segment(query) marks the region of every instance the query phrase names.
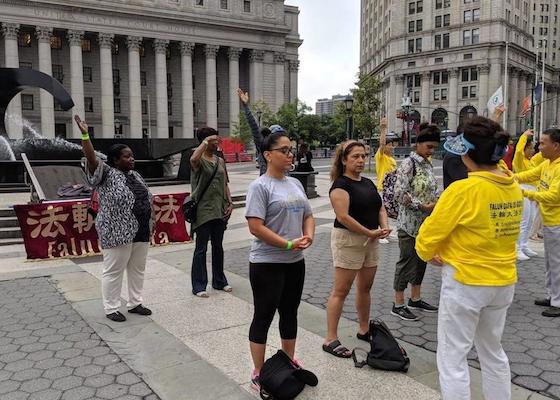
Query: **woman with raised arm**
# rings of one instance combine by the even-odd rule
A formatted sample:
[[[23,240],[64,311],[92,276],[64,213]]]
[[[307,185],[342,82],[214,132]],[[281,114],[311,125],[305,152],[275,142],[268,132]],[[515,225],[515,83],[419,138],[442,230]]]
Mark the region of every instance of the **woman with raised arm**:
[[[305,273],[305,263],[302,251],[312,244],[315,228],[311,207],[303,187],[297,179],[284,175],[291,169],[294,155],[290,140],[285,133],[276,133],[267,137],[262,144],[263,155],[267,161],[267,172],[251,183],[247,195],[246,216],[251,234],[255,237],[252,244],[249,257],[250,269],[250,281],[253,293],[254,314],[249,333],[250,349],[254,367],[251,378],[253,389],[259,389],[259,375],[264,362],[268,331],[277,310],[279,315],[279,326],[282,349],[294,360],[294,356],[298,326],[297,315],[303,289]]]
[[[383,182],[386,175],[387,174],[397,169],[397,163],[393,155],[395,147],[398,145],[398,138],[392,136],[388,143],[387,140],[387,121],[386,117],[382,117],[380,123],[380,132],[379,147],[375,155],[375,162],[377,181],[377,189],[380,193],[383,188]]]
[[[104,309],[107,318],[116,322],[122,322],[127,319],[119,310],[121,303],[121,293],[123,274],[127,271],[128,301],[128,312],[143,315],[151,315],[152,311],[143,306],[142,294],[144,281],[144,274],[150,240],[154,223],[152,208],[152,195],[140,174],[134,170],[134,156],[131,149],[123,144],[115,144],[109,149],[106,162],[99,159],[96,155],[88,133],[88,125],[77,114],[74,118],[82,133],[82,149],[87,161],[86,171],[88,180],[98,193],[99,201],[99,208],[95,223],[101,244],[103,256],[102,291]]]

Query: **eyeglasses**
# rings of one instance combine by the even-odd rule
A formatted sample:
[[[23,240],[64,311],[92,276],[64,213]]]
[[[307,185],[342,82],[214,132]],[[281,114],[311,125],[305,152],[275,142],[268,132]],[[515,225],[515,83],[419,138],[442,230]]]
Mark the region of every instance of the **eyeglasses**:
[[[269,151],[278,151],[284,154],[285,155],[291,154],[294,155],[295,153],[293,148],[289,147],[281,147],[279,148],[272,149]]]

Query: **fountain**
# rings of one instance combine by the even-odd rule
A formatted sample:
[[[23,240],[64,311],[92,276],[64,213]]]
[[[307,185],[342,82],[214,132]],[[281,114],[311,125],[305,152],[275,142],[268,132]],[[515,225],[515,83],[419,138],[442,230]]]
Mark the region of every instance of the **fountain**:
[[[0,68],[0,185],[11,187],[24,187],[24,174],[25,168],[20,154],[25,153],[30,161],[37,165],[70,165],[79,166],[83,155],[79,139],[45,138],[27,121],[15,118],[21,122],[26,132],[23,139],[15,140],[7,139],[5,120],[15,117],[6,114],[7,106],[14,97],[27,87],[37,87],[48,91],[58,102],[64,111],[70,110],[74,105],[72,98],[63,86],[54,78],[39,71],[25,68]],[[101,157],[114,143],[122,143],[130,147],[136,156],[136,169],[146,178],[156,180],[170,179],[164,177],[163,158],[180,153],[186,155],[190,149],[198,145],[196,139],[92,139],[92,143]]]

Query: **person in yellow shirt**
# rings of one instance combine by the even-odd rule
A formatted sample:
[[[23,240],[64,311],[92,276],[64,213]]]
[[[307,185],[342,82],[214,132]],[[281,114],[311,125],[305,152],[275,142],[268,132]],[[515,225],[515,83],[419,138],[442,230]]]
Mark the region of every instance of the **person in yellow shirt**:
[[[375,155],[375,163],[377,182],[377,190],[381,193],[383,189],[383,183],[384,179],[387,174],[396,170],[397,168],[397,162],[393,156],[394,150],[398,145],[398,137],[391,137],[387,143],[387,121],[386,117],[382,117],[380,123],[380,132],[379,147]],[[383,238],[379,240],[380,245],[389,243],[388,239]]]
[[[536,203],[526,198],[525,198],[519,238],[517,244],[517,259],[520,261],[526,261],[539,254],[528,247],[531,228],[538,212]],[[523,133],[520,137],[515,147],[515,151],[512,164],[513,168],[513,172],[518,173],[532,169],[531,160],[535,154],[535,150],[533,142],[534,131],[530,129]],[[532,183],[523,184],[521,188],[535,191],[537,182],[530,182]]]
[[[461,156],[469,172],[468,178],[454,182],[443,192],[432,213],[423,223],[416,239],[416,251],[420,258],[442,266],[442,283],[439,303],[437,361],[441,389],[443,400],[470,400],[470,381],[467,355],[474,344],[477,350],[482,372],[482,385],[485,399],[511,399],[511,389],[509,361],[501,343],[507,311],[513,299],[515,284],[517,280],[516,261],[516,242],[522,215],[523,197],[521,187],[515,182],[512,172],[503,170],[497,165],[507,150],[509,136],[498,123],[483,117],[474,117],[464,125],[464,134],[448,140],[444,145],[447,151]]]
[[[535,300],[535,305],[550,307],[541,313],[545,317],[560,317],[560,195],[560,129],[549,129],[542,133],[540,140],[540,151],[545,161],[535,168],[515,175],[516,179],[521,183],[539,181],[537,191],[523,190],[524,197],[537,202],[542,216],[545,256],[545,281],[547,298]]]

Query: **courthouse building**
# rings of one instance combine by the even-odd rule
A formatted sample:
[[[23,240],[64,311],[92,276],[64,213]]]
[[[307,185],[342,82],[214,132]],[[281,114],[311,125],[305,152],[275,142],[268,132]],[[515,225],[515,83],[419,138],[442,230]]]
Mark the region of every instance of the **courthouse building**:
[[[218,128],[225,136],[239,118],[240,104],[235,90],[238,86],[249,91],[253,101],[264,100],[274,111],[286,102],[296,100],[298,88],[298,49],[302,42],[298,32],[298,8],[284,4],[284,0],[0,0],[0,19],[3,37],[0,41],[0,66],[31,68],[42,71],[58,79],[71,94],[75,104],[73,111],[62,111],[49,94],[40,89],[27,89],[12,101],[9,111],[13,116],[21,114],[46,136],[80,137],[77,128],[72,122],[72,114],[76,113],[86,118],[94,137],[99,138],[127,137],[132,138],[192,138],[196,127],[207,126]],[[22,137],[22,125],[9,119],[7,126],[10,138]]]
[[[466,116],[476,114],[487,115],[486,105],[490,97],[500,86],[505,85],[506,42],[509,42],[508,73],[509,77],[507,87],[509,101],[507,127],[510,132],[519,132],[525,128],[528,118],[521,118],[519,113],[524,98],[530,94],[535,84],[536,57],[545,58],[545,127],[560,124],[559,96],[560,89],[560,0],[409,0],[403,1],[361,0],[361,73],[376,76],[383,84],[383,108],[389,117],[389,129],[396,131],[402,130],[402,122],[395,117],[404,96],[410,96],[415,111],[412,117],[417,121],[430,121],[454,130]]]

